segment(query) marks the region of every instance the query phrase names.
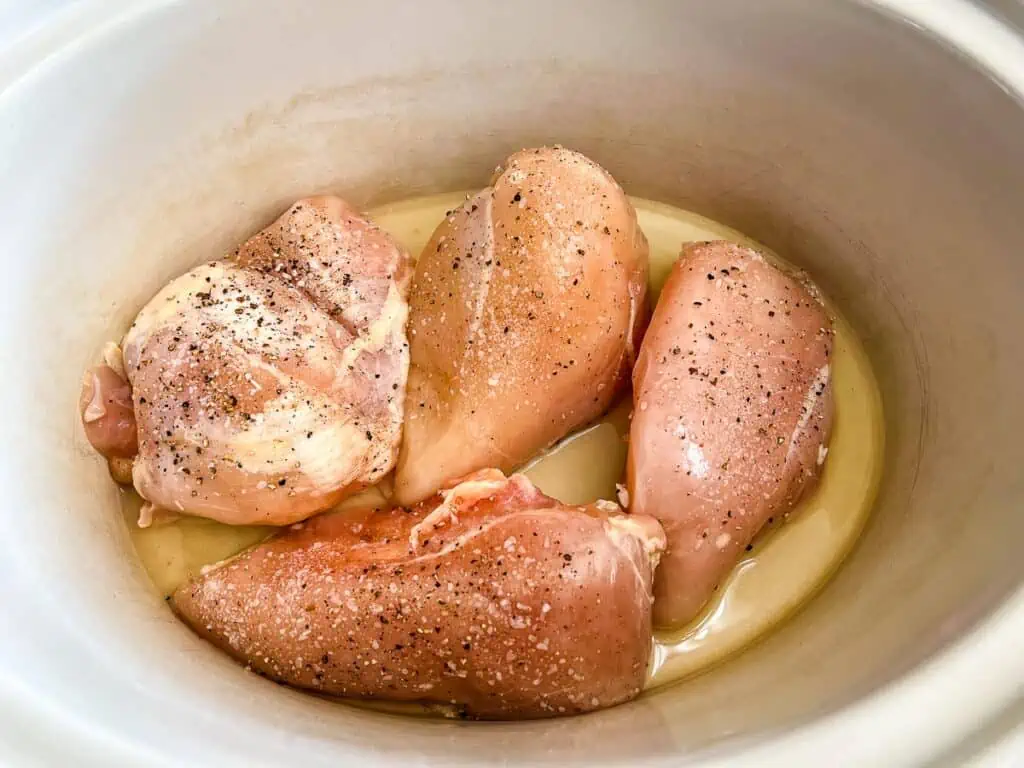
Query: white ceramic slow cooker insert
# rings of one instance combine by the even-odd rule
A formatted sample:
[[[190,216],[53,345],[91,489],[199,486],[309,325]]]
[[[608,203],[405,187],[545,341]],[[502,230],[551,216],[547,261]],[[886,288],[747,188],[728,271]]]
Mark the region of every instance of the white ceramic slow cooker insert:
[[[0,755],[6,762],[87,765],[554,765],[904,765],[939,759],[1013,705],[1024,691],[1024,557],[1024,412],[1019,397],[1024,366],[1024,215],[1024,44],[1010,25],[967,1],[673,0],[502,3],[294,0],[149,0],[86,3],[0,62],[0,77],[12,81],[0,97],[0,355],[0,402],[6,404],[0,554]],[[887,466],[875,514],[843,570],[800,614],[757,646],[707,674],[609,711],[554,721],[486,724],[409,719],[349,708],[285,689],[245,672],[174,620],[134,558],[106,470],[80,434],[75,406],[81,373],[100,347],[168,279],[256,231],[298,196],[329,190],[366,207],[411,196],[478,186],[495,162],[519,147],[558,142],[585,152],[607,167],[630,193],[694,210],[743,231],[810,271],[856,326],[874,361],[885,401]]]

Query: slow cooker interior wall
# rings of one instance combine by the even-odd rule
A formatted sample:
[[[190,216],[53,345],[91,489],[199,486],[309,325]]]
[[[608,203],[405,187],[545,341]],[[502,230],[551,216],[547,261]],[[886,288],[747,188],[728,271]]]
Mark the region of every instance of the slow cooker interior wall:
[[[115,564],[130,556],[103,473],[54,403],[72,405],[81,367],[111,330],[122,326],[159,284],[198,259],[214,256],[300,194],[331,188],[363,204],[479,184],[504,153],[524,144],[560,141],[596,156],[634,193],[691,207],[737,227],[808,268],[855,321],[877,364],[888,418],[888,469],[876,514],[855,554],[825,592],[785,628],[747,654],[707,675],[624,708],[573,722],[449,730],[444,724],[406,724],[407,742],[389,748],[423,754],[450,749],[513,747],[524,760],[569,743],[601,760],[634,756],[642,733],[644,754],[667,753],[806,719],[844,703],[914,664],[990,610],[1022,576],[1015,547],[1024,525],[1012,502],[1021,492],[1013,434],[1021,422],[1011,383],[1021,372],[1020,309],[1014,308],[1022,228],[1013,202],[1022,185],[1021,111],[998,87],[916,32],[857,6],[806,1],[653,3],[649,26],[640,12],[630,19],[638,48],[631,49],[617,30],[623,7],[610,2],[581,20],[539,1],[493,12],[487,44],[472,40],[473,14],[450,7],[453,22],[427,42],[417,38],[416,11],[397,7],[391,43],[403,56],[388,61],[356,39],[348,50],[318,24],[305,32],[309,47],[275,63],[264,54],[291,26],[308,24],[318,3],[296,3],[275,19],[248,19],[244,2],[177,3],[145,22],[162,25],[162,41],[145,52],[151,63],[144,72],[118,72],[117,63],[134,52],[131,34],[114,29],[96,56],[119,78],[116,93],[93,80],[96,69],[68,70],[43,82],[23,114],[26,125],[63,121],[64,141],[54,146],[25,133],[17,138],[26,196],[5,201],[12,239],[36,262],[34,302],[19,301],[24,344],[47,375],[21,394],[49,403],[38,433],[26,439],[25,468],[59,461],[73,473],[40,489],[40,520],[20,527],[8,550],[45,551],[55,530],[78,542],[40,582],[56,602],[75,606],[51,627],[56,651],[62,633],[113,632],[99,647],[86,639],[88,675],[97,686],[128,659],[145,664],[185,701],[189,689],[262,725],[317,739],[386,734],[391,719],[330,707],[246,678],[174,624],[144,586],[144,574]],[[108,110],[106,124],[77,120],[68,93],[96,93]],[[310,85],[289,102],[279,98],[278,82],[297,67]],[[81,261],[56,278],[44,265],[73,247]],[[197,729],[230,733],[240,725],[213,714]],[[179,23],[184,13],[199,14],[209,36],[197,36]],[[59,231],[16,231],[23,222],[62,221]],[[182,84],[201,65],[207,83],[199,95]],[[554,31],[572,22],[580,28],[570,49]],[[350,9],[343,20],[358,29],[361,9]],[[46,311],[71,303],[74,319]]]

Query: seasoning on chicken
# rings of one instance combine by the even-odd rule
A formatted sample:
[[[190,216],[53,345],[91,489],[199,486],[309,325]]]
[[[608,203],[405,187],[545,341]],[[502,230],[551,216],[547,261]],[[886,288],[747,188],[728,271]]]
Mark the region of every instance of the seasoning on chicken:
[[[816,481],[826,455],[832,420],[831,355],[833,332],[831,321],[814,288],[772,266],[757,251],[720,241],[685,246],[663,289],[633,373],[634,405],[628,456],[628,492],[631,512],[659,518],[665,529],[669,544],[655,583],[655,624],[674,627],[693,619],[768,519],[785,515]]]
[[[307,518],[387,475],[396,460],[402,425],[408,353],[405,331],[410,258],[390,237],[338,198],[322,197],[299,201],[274,223],[237,249],[229,258],[202,265],[166,285],[141,311],[124,339],[124,370],[131,389],[138,446],[133,468],[134,486],[153,508],[208,517],[231,524],[286,524]],[[109,456],[110,443],[95,439],[97,423],[88,433],[96,449]]]
[[[493,468],[468,477],[412,510],[375,510],[355,517],[334,513],[308,521],[205,573],[173,594],[172,606],[198,633],[262,674],[283,683],[343,696],[455,704],[465,716],[490,719],[533,718],[584,712],[621,703],[640,693],[651,652],[651,582],[665,539],[654,518],[624,515],[611,501],[571,508],[545,496],[520,474],[508,478]]]
[[[438,227],[418,261],[410,301],[411,362],[405,434],[396,472],[396,501],[408,505],[428,497],[446,482],[487,466],[511,471],[564,436],[601,415],[626,385],[647,316],[648,245],[625,193],[604,169],[580,154],[558,147],[524,150],[511,156],[495,175],[491,185],[467,201]]]

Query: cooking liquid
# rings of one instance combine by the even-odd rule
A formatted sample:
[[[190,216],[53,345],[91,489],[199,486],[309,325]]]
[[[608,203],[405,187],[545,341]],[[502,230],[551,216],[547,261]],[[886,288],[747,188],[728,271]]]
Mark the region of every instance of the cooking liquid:
[[[829,451],[820,484],[783,520],[778,519],[760,534],[697,618],[681,629],[656,633],[647,687],[664,685],[696,673],[741,650],[790,615],[826,581],[852,547],[870,512],[880,472],[883,436],[881,402],[867,357],[845,319],[829,304],[836,331],[832,360],[835,416]],[[524,473],[547,494],[568,504],[584,504],[600,499],[616,500],[616,485],[624,476],[631,401],[628,393],[604,418],[570,436],[526,465]],[[144,529],[136,527],[140,498],[132,491],[123,492],[123,509],[139,556],[157,588],[166,596],[203,566],[224,559],[265,538],[274,530],[264,527],[234,527],[192,517]],[[640,223],[650,243],[652,297],[656,297],[685,241],[724,239],[767,250],[735,231],[693,213],[634,197]],[[461,192],[412,200],[369,211],[372,218],[414,254],[418,254],[448,210],[458,207],[466,196]],[[399,712],[424,712],[422,707],[374,703],[373,707]],[[383,504],[385,498],[376,488],[345,504],[360,505],[368,496]]]

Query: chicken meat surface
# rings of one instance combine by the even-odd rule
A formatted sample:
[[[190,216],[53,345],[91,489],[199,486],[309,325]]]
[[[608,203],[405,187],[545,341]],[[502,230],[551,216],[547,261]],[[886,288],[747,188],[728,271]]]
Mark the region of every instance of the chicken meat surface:
[[[607,171],[579,153],[558,147],[524,150],[509,157],[487,187],[449,215],[435,231],[418,261],[410,301],[411,362],[405,434],[396,473],[396,501],[408,505],[427,498],[446,482],[487,466],[512,471],[543,449],[602,414],[627,383],[647,317],[648,246],[628,197]]]
[[[100,388],[104,382],[119,395],[113,365],[86,378],[92,389],[83,417],[103,443],[93,445],[110,458],[109,445],[123,452],[131,441],[108,434],[119,424],[135,426],[138,450],[131,473],[135,487],[153,508],[207,517],[231,524],[288,524],[309,517],[387,475],[396,460],[401,435],[408,356],[405,328],[411,263],[408,254],[385,233],[337,197],[318,197],[301,201],[225,259],[201,265],[168,284],[141,311],[123,341],[123,371],[131,390],[133,420],[114,407],[109,417],[99,413],[108,399]]]
[[[542,494],[522,475],[507,477],[492,468],[463,479],[414,509],[369,510],[357,515],[327,514],[289,530],[204,573],[172,595],[171,606],[196,631],[244,663],[275,680],[312,690],[346,696],[453,705],[466,716],[491,719],[533,718],[585,712],[630,700],[641,691],[651,653],[651,581],[666,538],[654,518],[624,515],[614,502],[568,507]]]

